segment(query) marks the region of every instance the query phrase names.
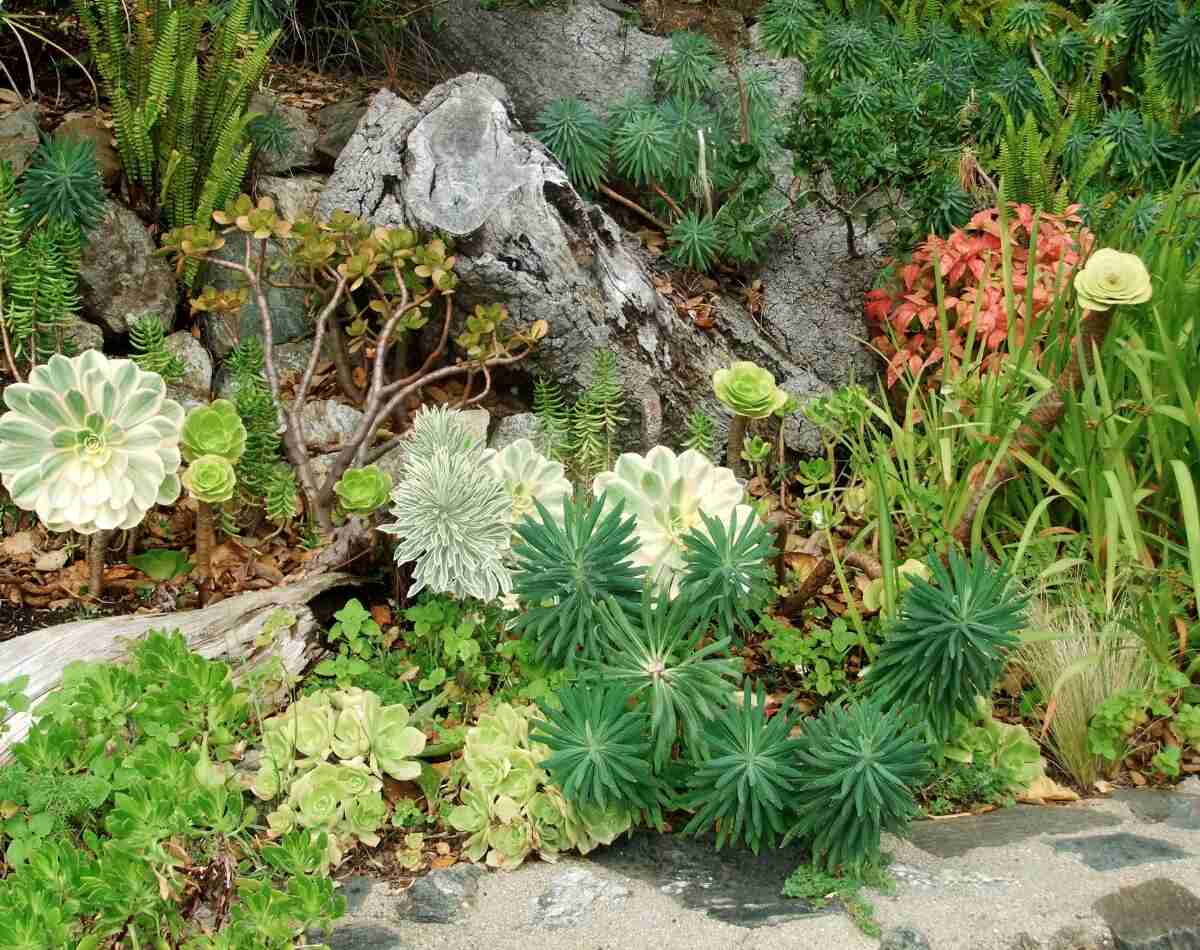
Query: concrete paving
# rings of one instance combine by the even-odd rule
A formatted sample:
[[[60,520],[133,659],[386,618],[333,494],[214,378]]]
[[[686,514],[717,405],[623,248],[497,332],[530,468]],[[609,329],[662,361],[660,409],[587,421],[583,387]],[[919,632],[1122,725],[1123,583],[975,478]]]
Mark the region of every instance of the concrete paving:
[[[1140,792],[1065,806],[1020,806],[984,815],[916,823],[907,840],[888,840],[897,892],[891,895],[870,894],[889,950],[1200,950],[1200,786],[1197,794]],[[482,948],[486,950],[732,950],[867,950],[881,943],[862,934],[838,907],[814,908],[779,896],[785,876],[802,855],[792,851],[758,856],[736,851],[714,852],[710,842],[641,834],[586,858],[563,859],[556,864],[530,862],[516,872],[494,872],[461,866],[434,873],[408,895],[363,878],[346,882],[351,912],[328,941],[334,950],[423,950],[427,948]]]

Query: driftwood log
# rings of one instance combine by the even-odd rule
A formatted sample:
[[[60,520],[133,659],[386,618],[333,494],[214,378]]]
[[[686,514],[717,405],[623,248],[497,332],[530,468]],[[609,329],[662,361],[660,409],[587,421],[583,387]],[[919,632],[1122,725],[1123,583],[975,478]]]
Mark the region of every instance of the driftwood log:
[[[332,588],[354,582],[354,578],[344,573],[323,573],[284,586],[241,594],[201,609],[171,613],[127,615],[74,622],[51,627],[0,644],[0,683],[24,675],[29,677],[26,693],[35,705],[59,685],[64,667],[74,661],[109,661],[123,658],[131,644],[153,630],[179,631],[193,650],[204,657],[229,661],[238,676],[278,657],[287,673],[297,674],[323,652],[314,636],[320,624],[308,605],[316,596]],[[11,716],[7,722],[8,730],[0,738],[0,761],[6,757],[8,749],[27,735],[32,720],[28,712]],[[269,622],[272,628],[269,637],[261,637]],[[283,610],[291,619],[279,615]]]

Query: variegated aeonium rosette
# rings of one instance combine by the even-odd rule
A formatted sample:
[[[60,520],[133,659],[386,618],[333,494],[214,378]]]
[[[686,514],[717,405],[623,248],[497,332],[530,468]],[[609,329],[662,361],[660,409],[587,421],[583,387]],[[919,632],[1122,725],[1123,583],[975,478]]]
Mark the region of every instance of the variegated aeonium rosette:
[[[15,505],[36,513],[45,527],[56,532],[72,530],[85,534],[137,526],[151,506],[174,502],[180,494],[180,433],[184,418],[182,406],[167,397],[165,383],[158,374],[144,371],[128,359],[110,359],[96,349],[71,357],[56,355],[30,371],[28,382],[10,384],[3,393],[9,411],[0,416],[0,475]]]

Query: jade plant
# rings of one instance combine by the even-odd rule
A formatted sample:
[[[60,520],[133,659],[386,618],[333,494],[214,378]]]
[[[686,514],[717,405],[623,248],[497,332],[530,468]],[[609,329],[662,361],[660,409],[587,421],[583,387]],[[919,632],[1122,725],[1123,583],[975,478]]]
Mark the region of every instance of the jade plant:
[[[712,377],[713,390],[718,400],[733,411],[734,415],[729,425],[726,460],[728,465],[735,470],[742,457],[747,425],[750,420],[766,418],[785,406],[788,399],[788,393],[776,385],[773,374],[750,361],[737,361],[727,368],[717,370]]]
[[[387,504],[393,485],[390,475],[374,464],[348,470],[334,486],[339,508],[345,514],[352,515],[367,516]]]
[[[93,538],[89,554],[89,591],[95,595],[102,589],[104,553],[112,530],[135,528],[153,505],[173,503],[180,494],[180,432],[185,418],[181,405],[166,397],[166,387],[160,375],[144,371],[127,359],[111,359],[94,349],[72,358],[56,355],[30,371],[28,382],[8,384],[3,393],[9,411],[0,416],[0,475],[13,503],[20,509],[35,512],[45,528],[55,532],[75,531]]]
[[[339,864],[347,844],[357,841],[374,846],[380,841],[376,832],[386,819],[388,807],[382,796],[384,777],[406,782],[420,776],[421,766],[415,759],[425,748],[425,734],[411,725],[408,711],[402,704],[384,706],[376,694],[356,688],[339,691],[321,691],[298,699],[281,714],[263,721],[263,751],[259,768],[249,788],[261,800],[280,802],[266,817],[273,838],[299,828],[328,833],[330,864]]]
[[[606,807],[572,805],[538,764],[546,751],[530,739],[531,720],[537,711],[501,703],[491,711],[480,716],[477,724],[468,730],[461,763],[455,767],[461,790],[459,805],[450,812],[450,826],[468,835],[463,852],[469,859],[503,869],[515,869],[532,853],[553,861],[560,852],[575,850],[584,855],[601,844],[609,844],[633,825],[632,811],[611,803]]]
[[[678,455],[667,446],[656,446],[644,456],[633,453],[621,454],[612,471],[600,473],[593,482],[593,495],[605,497],[608,507],[624,501],[624,510],[635,517],[635,530],[639,545],[632,558],[634,564],[646,568],[649,577],[664,588],[674,590],[685,564],[685,538],[693,529],[705,530],[704,516],[728,523],[734,516],[743,527],[756,517],[753,510],[743,503],[744,492],[732,470],[715,465],[696,450],[688,450]]]

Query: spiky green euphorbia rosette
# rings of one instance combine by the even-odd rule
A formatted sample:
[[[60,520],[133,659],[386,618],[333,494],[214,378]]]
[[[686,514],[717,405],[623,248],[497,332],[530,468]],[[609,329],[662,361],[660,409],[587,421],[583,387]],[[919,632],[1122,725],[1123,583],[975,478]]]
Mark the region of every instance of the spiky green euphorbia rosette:
[[[391,476],[376,465],[369,465],[364,467],[347,470],[334,486],[334,491],[338,498],[341,509],[350,514],[370,514],[387,503],[393,484]]]
[[[713,374],[712,383],[715,394],[720,401],[739,415],[753,419],[765,418],[781,408],[787,402],[787,392],[777,386],[773,374],[750,361],[737,361],[728,368],[718,370]]]
[[[1144,264],[1136,255],[1122,252],[1109,248],[1103,248],[1092,254],[1083,268],[1076,273],[1074,283],[1079,304],[1083,309],[1100,312],[1108,310],[1115,306],[1140,304],[1150,300],[1152,293],[1151,278]]]
[[[173,503],[179,496],[180,430],[185,416],[181,405],[167,398],[162,377],[144,371],[128,360],[111,360],[98,351],[89,350],[72,359],[58,354],[30,372],[28,383],[10,383],[3,392],[9,411],[0,416],[0,474],[15,506],[36,513],[48,530],[91,534],[99,530],[135,527],[153,505]]]
[[[753,509],[743,503],[743,489],[730,469],[719,467],[694,449],[678,455],[667,446],[656,446],[644,456],[633,453],[621,454],[612,472],[599,473],[593,482],[593,495],[604,495],[610,507],[624,500],[626,512],[635,516],[639,549],[633,553],[633,564],[647,567],[650,578],[664,587],[671,588],[684,566],[684,537],[694,529],[704,530],[702,513],[727,523],[736,512],[739,524],[745,525],[755,517]]]
[[[230,400],[218,399],[206,406],[199,406],[188,412],[184,422],[181,438],[181,449],[184,460],[189,463],[204,455],[218,455],[235,464],[241,457],[245,448],[247,432],[234,404]]]
[[[925,747],[918,737],[916,725],[895,713],[885,713],[877,702],[864,702],[848,707],[828,705],[818,718],[805,721],[795,762],[800,776],[792,790],[789,804],[799,815],[787,838],[799,837],[811,847],[815,862],[832,872],[843,871],[854,873],[878,865],[881,831],[899,832],[918,812],[913,793],[930,771]]]
[[[731,842],[746,844],[756,855],[763,845],[771,846],[785,833],[791,812],[794,788],[802,776],[795,762],[799,743],[790,734],[797,721],[796,713],[786,705],[768,719],[766,708],[766,693],[760,683],[756,694],[747,682],[741,701],[705,723],[706,752],[688,776],[689,791],[680,803],[696,812],[683,831],[688,835],[717,826],[717,848]]]
[[[912,585],[903,596],[899,618],[866,675],[866,686],[885,709],[900,711],[927,727],[934,742],[944,742],[951,734],[958,716],[974,716],[978,696],[990,696],[1009,651],[1019,643],[1016,633],[1024,624],[1024,599],[1011,592],[1008,574],[978,549],[969,563],[955,550],[950,553],[947,566],[934,554],[927,560],[933,580],[932,584],[910,573]]]
[[[219,504],[231,500],[237,483],[236,473],[231,462],[221,455],[203,455],[194,460],[182,474],[182,484],[195,499],[208,504]]]
[[[514,524],[534,513],[536,501],[558,518],[562,515],[563,501],[572,493],[572,485],[565,475],[564,465],[552,461],[538,452],[530,440],[520,439],[500,450],[486,450],[484,460],[489,470],[506,485],[512,500],[512,520]]]

